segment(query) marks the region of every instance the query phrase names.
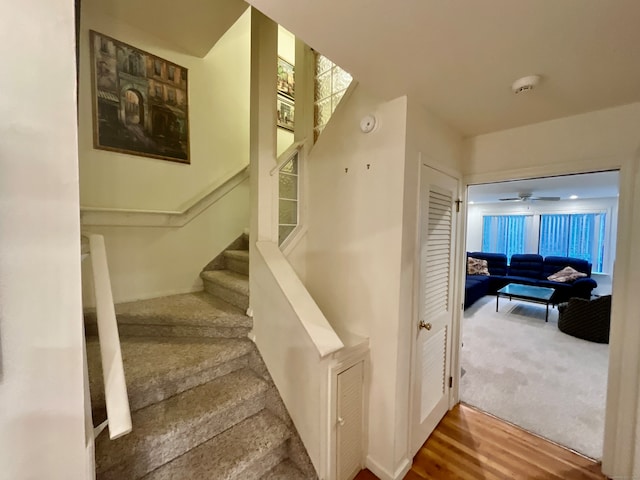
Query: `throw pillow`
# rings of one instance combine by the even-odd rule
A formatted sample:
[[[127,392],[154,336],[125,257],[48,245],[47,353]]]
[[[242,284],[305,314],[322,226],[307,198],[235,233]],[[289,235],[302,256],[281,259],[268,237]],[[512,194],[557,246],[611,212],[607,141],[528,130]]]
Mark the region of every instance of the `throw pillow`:
[[[482,275],[489,276],[490,274],[488,268],[488,264],[487,260],[472,258],[474,257],[468,257],[467,268],[467,274],[472,275]]]
[[[555,281],[563,283],[571,282],[583,277],[587,277],[587,274],[577,271],[571,267],[568,266],[546,278],[551,281]]]

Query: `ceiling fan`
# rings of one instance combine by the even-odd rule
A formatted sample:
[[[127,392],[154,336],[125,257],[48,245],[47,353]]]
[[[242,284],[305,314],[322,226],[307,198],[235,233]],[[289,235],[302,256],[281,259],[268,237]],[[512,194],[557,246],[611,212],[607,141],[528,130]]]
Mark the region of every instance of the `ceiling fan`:
[[[544,196],[535,196],[531,193],[517,193],[518,197],[506,198],[501,198],[498,200],[503,201],[522,202],[531,201],[558,201],[562,198],[558,197]]]

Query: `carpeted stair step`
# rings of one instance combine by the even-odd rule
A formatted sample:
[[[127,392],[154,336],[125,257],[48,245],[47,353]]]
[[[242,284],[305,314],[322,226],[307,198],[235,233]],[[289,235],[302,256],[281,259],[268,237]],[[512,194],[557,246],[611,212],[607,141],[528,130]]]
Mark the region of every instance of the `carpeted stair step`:
[[[307,477],[304,476],[301,471],[297,469],[295,465],[289,460],[285,460],[261,477],[261,480],[307,480]]]
[[[252,320],[244,314],[243,310],[205,292],[197,292],[163,297],[120,304],[116,305],[116,310],[119,332],[121,336],[164,336],[238,338],[245,338],[252,327]],[[85,316],[85,327],[87,335],[97,335],[96,311],[86,311]]]
[[[290,435],[288,428],[276,417],[267,410],[263,410],[210,440],[145,476],[143,480],[168,480],[187,479],[246,480],[259,479],[267,472],[286,458],[286,443]]]
[[[256,347],[247,339],[173,338],[124,337],[120,340],[131,411],[135,411],[239,369],[247,366],[250,355]],[[87,351],[94,426],[100,423],[106,418],[103,377],[97,337],[87,339]]]
[[[225,264],[227,269],[240,274],[245,275],[249,275],[249,250],[226,250],[224,253],[225,260]]]
[[[249,303],[249,281],[248,276],[227,270],[212,270],[210,271],[203,271],[200,275],[203,281],[206,292],[244,310],[248,309]]]
[[[248,369],[241,369],[163,401],[135,412],[132,419],[134,427],[133,432],[112,442],[105,433],[98,438],[96,444],[96,468],[98,480],[106,480],[137,479],[183,454],[259,412],[264,408],[267,384]],[[182,476],[178,478],[193,478],[188,476]]]

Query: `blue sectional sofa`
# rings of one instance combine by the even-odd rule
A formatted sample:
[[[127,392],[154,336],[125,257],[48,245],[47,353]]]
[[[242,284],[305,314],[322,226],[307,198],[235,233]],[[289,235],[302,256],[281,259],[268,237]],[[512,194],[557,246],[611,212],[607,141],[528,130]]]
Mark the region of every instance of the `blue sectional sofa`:
[[[468,252],[466,256],[486,260],[490,276],[480,275],[466,275],[464,308],[466,309],[483,296],[489,294],[495,294],[497,290],[509,283],[514,283],[554,288],[555,292],[551,299],[551,303],[555,305],[567,301],[573,297],[589,299],[593,289],[597,287],[597,282],[591,278],[592,265],[588,261],[570,257],[549,256],[545,258],[536,254],[513,254],[509,263],[505,254],[478,252]],[[563,283],[549,280],[546,278],[568,266],[588,276],[569,283]]]

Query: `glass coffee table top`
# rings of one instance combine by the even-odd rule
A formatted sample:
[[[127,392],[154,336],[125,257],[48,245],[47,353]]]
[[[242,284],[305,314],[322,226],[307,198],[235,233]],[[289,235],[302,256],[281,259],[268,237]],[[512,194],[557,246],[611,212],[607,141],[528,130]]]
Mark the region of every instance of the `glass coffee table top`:
[[[556,290],[552,288],[515,284],[509,284],[498,290],[497,293],[502,295],[544,301],[548,301]]]

